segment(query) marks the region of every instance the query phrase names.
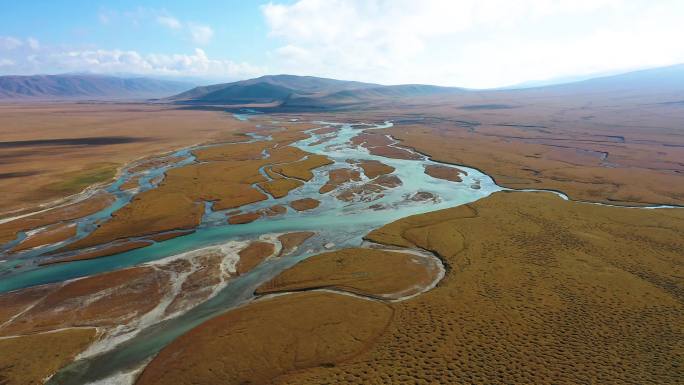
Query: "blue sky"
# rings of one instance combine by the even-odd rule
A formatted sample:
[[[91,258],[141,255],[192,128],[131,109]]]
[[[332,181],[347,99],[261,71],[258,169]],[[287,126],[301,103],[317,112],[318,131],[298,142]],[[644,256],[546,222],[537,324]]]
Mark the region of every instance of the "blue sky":
[[[0,74],[83,72],[127,74],[196,79],[204,82],[236,80],[271,73],[293,73],[394,84],[403,83],[422,83],[474,87],[496,87],[534,80],[624,71],[684,62],[684,46],[679,41],[684,34],[684,0],[606,0],[383,0],[161,1],[61,1],[4,2],[0,15]]]

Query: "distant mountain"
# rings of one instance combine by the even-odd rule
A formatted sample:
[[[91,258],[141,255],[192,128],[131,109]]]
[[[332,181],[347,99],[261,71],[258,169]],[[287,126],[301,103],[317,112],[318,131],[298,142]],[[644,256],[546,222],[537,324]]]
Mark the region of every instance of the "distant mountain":
[[[0,100],[20,100],[27,99],[34,100],[38,99],[42,100],[109,99],[142,99],[163,97],[175,94],[193,86],[187,83],[139,77],[135,78],[125,78],[110,76],[82,74],[64,74],[59,75],[7,76],[0,76]]]
[[[169,101],[186,104],[212,104],[233,105],[256,104],[273,104],[283,108],[290,107],[305,108],[325,108],[352,105],[369,101],[413,97],[459,92],[463,89],[425,85],[406,85],[386,86],[375,84],[305,76],[285,75],[272,75],[237,82],[198,87],[166,99]]]
[[[281,104],[292,96],[305,97],[319,96],[341,91],[359,89],[379,86],[374,84],[349,81],[345,81],[307,76],[283,75],[270,75],[242,81],[198,87],[171,97],[166,100],[189,104],[204,104],[208,103],[221,104],[250,104],[273,103]]]
[[[183,104],[235,106],[251,105],[255,107],[297,110],[312,110],[354,108],[374,105],[421,100],[430,102],[430,96],[457,102],[460,95],[488,97],[515,97],[524,95],[544,97],[553,95],[564,97],[576,95],[582,95],[594,97],[615,96],[626,98],[637,98],[650,95],[675,101],[684,100],[684,65],[676,65],[595,78],[567,83],[510,89],[477,90],[416,84],[387,86],[375,84],[304,76],[284,75],[265,76],[237,82],[198,87],[183,93],[164,99],[163,101]]]
[[[377,86],[373,87],[340,91],[320,96],[292,96],[284,102],[284,106],[295,107],[314,107],[318,108],[352,106],[365,103],[372,102],[429,96],[453,94],[464,92],[466,91],[459,88],[443,87],[428,85],[411,84],[409,85]]]
[[[627,92],[650,93],[655,92],[659,93],[684,91],[684,64],[647,69],[612,75],[595,77],[581,80],[549,85],[541,84],[533,87],[527,86],[520,86],[517,88],[506,88],[509,90],[536,90],[543,91],[547,90],[571,92],[574,93],[584,93]]]

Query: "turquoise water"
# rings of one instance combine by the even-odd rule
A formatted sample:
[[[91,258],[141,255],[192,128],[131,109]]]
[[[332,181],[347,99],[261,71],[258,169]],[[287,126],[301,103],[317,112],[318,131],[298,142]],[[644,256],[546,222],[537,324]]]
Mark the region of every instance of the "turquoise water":
[[[315,170],[313,180],[280,199],[271,199],[241,207],[244,212],[266,208],[276,204],[286,204],[293,200],[311,196],[322,201],[318,208],[305,212],[298,212],[290,208],[284,216],[263,219],[245,225],[226,225],[225,212],[212,212],[209,204],[203,222],[195,233],[155,244],[145,248],[97,259],[38,267],[30,263],[21,269],[6,269],[6,274],[0,281],[0,292],[41,284],[60,281],[131,266],[202,247],[235,239],[253,238],[261,234],[305,230],[314,230],[320,233],[317,251],[321,250],[322,244],[332,242],[339,247],[359,244],[363,235],[382,225],[403,217],[472,202],[501,189],[487,175],[466,167],[458,167],[468,173],[460,184],[430,177],[424,173],[424,165],[436,163],[429,160],[411,160],[391,159],[369,154],[365,149],[350,145],[350,139],[362,131],[359,127],[345,124],[328,124],[321,122],[322,127],[331,125],[339,127],[338,133],[329,141],[313,146],[321,137],[313,129],[309,138],[293,144],[303,150],[327,156],[336,163]],[[386,190],[383,197],[371,202],[344,202],[337,199],[331,194],[320,195],[317,190],[327,182],[327,173],[330,169],[349,167],[348,159],[360,159],[377,160],[396,168],[394,174],[404,182],[397,188]],[[117,199],[112,206],[84,219],[79,226],[79,237],[85,236],[98,223],[109,218],[112,212],[129,202],[133,195],[129,192],[119,192],[118,187],[135,174],[124,173],[120,179],[107,189],[117,194]],[[184,159],[175,165],[162,167],[150,171],[142,178],[140,191],[155,187],[151,182],[169,168],[191,163],[195,160],[188,148],[171,155]],[[429,192],[439,197],[439,202],[414,202],[407,198],[418,191]],[[49,247],[22,255],[21,262],[30,261],[53,249]],[[391,122],[366,128],[373,129],[389,127]],[[253,135],[253,140],[270,140],[270,137]],[[385,208],[377,211],[368,208],[373,205],[381,205]],[[9,260],[5,264],[10,266],[18,260]],[[480,189],[470,188],[477,183]]]
[[[280,204],[286,205],[291,201],[311,196],[321,201],[320,207],[302,213],[289,208],[286,214],[241,225],[227,225],[225,212],[212,211],[210,202],[206,204],[203,221],[195,233],[155,244],[149,247],[94,260],[82,261],[21,269],[6,275],[0,282],[0,292],[39,284],[64,280],[127,267],[215,244],[242,239],[253,239],[263,234],[308,230],[318,232],[296,256],[266,261],[250,272],[232,280],[216,296],[181,315],[146,328],[133,338],[100,355],[76,361],[53,377],[49,384],[81,384],[108,377],[118,372],[131,370],[153,355],[175,338],[208,319],[251,299],[257,286],[298,261],[329,248],[339,248],[360,245],[365,234],[372,230],[402,217],[455,206],[475,201],[501,189],[491,178],[474,169],[458,166],[468,174],[458,183],[433,178],[424,173],[424,166],[437,163],[424,158],[420,160],[390,159],[369,154],[366,149],[352,145],[350,139],[363,131],[389,127],[391,123],[364,126],[334,123],[318,122],[320,127],[335,126],[340,130],[332,134],[320,135],[310,129],[311,137],[292,145],[305,151],[328,156],[334,164],[314,170],[314,179],[282,198],[267,200],[242,207],[243,213]],[[343,202],[335,198],[336,191],[323,195],[318,193],[319,188],[326,183],[328,170],[350,166],[347,159],[364,160],[378,160],[395,168],[394,175],[401,179],[403,185],[384,191],[372,201]],[[410,198],[417,192],[429,192],[438,198],[430,201],[415,201]],[[193,161],[191,150],[185,149],[183,165]],[[326,135],[332,139],[321,144],[311,145]],[[121,205],[117,206],[98,215],[105,217]],[[270,138],[255,135],[252,140],[270,140]],[[89,223],[87,218],[83,228],[86,234]],[[117,186],[126,181],[124,177],[117,181]],[[155,175],[163,174],[163,170],[154,170]],[[375,210],[370,206],[383,208]]]

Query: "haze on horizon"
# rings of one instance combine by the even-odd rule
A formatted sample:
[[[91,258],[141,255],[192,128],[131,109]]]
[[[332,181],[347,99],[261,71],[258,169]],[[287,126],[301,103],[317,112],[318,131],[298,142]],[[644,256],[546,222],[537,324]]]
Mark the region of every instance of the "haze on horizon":
[[[672,0],[654,2],[643,0],[522,0],[515,2],[500,0],[420,1],[311,0],[258,2],[228,1],[121,1],[117,2],[68,0],[59,2],[43,1],[6,5],[0,15],[0,75],[77,72],[128,74],[189,79],[206,82],[229,81],[277,73],[318,76],[387,84],[419,83],[478,88],[498,87],[538,80],[572,78],[684,63],[684,46],[675,42],[676,36],[684,36],[684,2]]]

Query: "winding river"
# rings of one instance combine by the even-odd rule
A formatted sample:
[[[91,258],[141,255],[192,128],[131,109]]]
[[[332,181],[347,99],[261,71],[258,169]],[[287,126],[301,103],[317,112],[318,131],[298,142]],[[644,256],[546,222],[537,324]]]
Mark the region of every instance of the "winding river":
[[[335,163],[314,170],[314,178],[282,199],[273,198],[241,207],[244,213],[308,197],[320,200],[321,204],[313,210],[300,212],[290,209],[284,215],[261,219],[251,223],[239,225],[226,225],[226,212],[214,212],[208,202],[203,220],[195,233],[157,243],[145,248],[97,259],[49,265],[41,267],[26,262],[39,258],[51,248],[43,249],[22,255],[19,260],[8,260],[0,264],[0,273],[5,271],[0,283],[0,292],[41,284],[66,280],[141,264],[204,247],[257,238],[261,235],[297,231],[315,231],[317,235],[306,241],[294,257],[269,259],[248,273],[232,280],[215,296],[181,315],[147,327],[131,338],[98,355],[83,358],[74,362],[51,378],[49,384],[80,384],[96,382],[120,373],[132,372],[172,340],[208,319],[251,300],[256,287],[301,260],[326,250],[363,245],[363,236],[372,230],[402,217],[456,206],[475,201],[502,189],[488,176],[472,168],[457,166],[461,170],[467,172],[458,183],[431,177],[424,172],[425,166],[433,164],[451,166],[435,162],[422,155],[416,160],[395,159],[372,155],[363,147],[352,144],[351,139],[364,131],[392,127],[392,122],[368,125],[327,122],[316,122],[318,127],[308,131],[310,137],[291,145],[311,153],[326,155]],[[328,180],[328,170],[349,166],[348,159],[361,160],[376,160],[395,168],[393,174],[403,181],[401,185],[384,191],[382,195],[371,201],[358,200],[347,202],[337,199],[334,193],[321,195],[318,191]],[[116,210],[130,201],[136,192],[119,192],[119,186],[136,175],[125,171],[119,179],[105,189],[116,194],[116,200],[109,208],[81,220],[77,237],[85,236],[100,221],[105,220]],[[140,180],[138,191],[154,188],[165,170],[194,162],[193,148],[181,150],[171,155],[181,160],[149,170]],[[437,199],[417,200],[412,198],[418,192],[428,192]],[[336,132],[318,134],[318,129],[335,126]],[[267,137],[252,135],[253,140],[271,140]],[[24,268],[14,269],[17,263],[26,264]],[[246,119],[246,115],[237,115],[237,119]]]

